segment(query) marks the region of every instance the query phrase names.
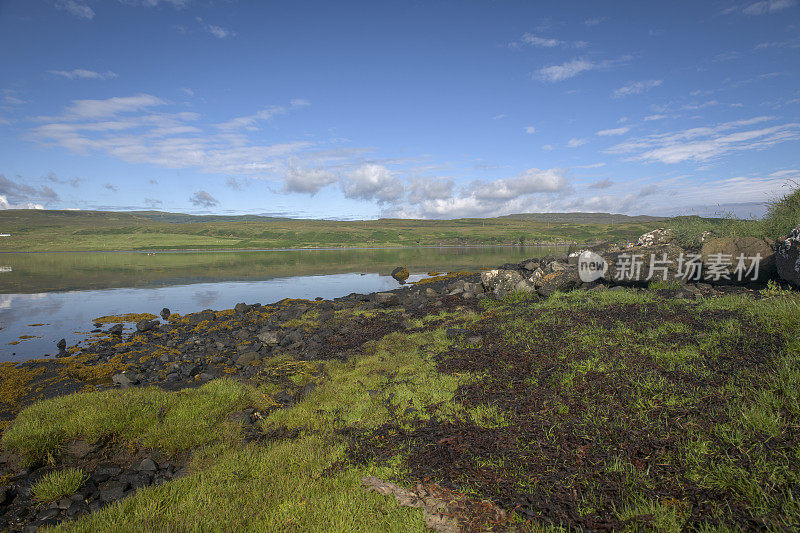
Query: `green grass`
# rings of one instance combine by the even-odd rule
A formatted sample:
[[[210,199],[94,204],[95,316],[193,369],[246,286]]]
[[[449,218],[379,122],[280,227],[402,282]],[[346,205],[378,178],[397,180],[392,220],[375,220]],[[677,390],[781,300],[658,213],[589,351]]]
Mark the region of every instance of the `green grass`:
[[[24,409],[3,436],[3,445],[19,452],[31,463],[43,460],[73,438],[99,439],[106,434],[167,451],[193,450],[188,477],[145,489],[105,509],[57,528],[64,531],[161,530],[190,527],[197,530],[334,531],[425,531],[421,512],[360,488],[361,476],[372,475],[414,486],[408,461],[419,428],[443,423],[459,432],[471,427],[490,428],[502,443],[517,442],[517,447],[472,455],[467,441],[450,450],[459,464],[479,463],[487,476],[499,476],[506,490],[561,495],[562,482],[576,490],[578,512],[629,521],[628,531],[680,531],[690,519],[695,487],[717,503],[701,511],[699,529],[735,529],[730,509],[737,508],[777,529],[800,522],[800,504],[793,488],[800,485],[800,454],[792,440],[800,421],[800,310],[795,292],[761,300],[732,296],[696,301],[670,300],[649,289],[636,291],[558,293],[545,301],[528,293],[513,293],[500,301],[487,301],[480,313],[449,312],[413,322],[414,327],[437,327],[409,333],[395,333],[365,345],[360,354],[340,360],[301,364],[281,356],[269,361],[261,382],[250,385],[220,379],[197,389],[174,393],[151,389],[81,393],[41,402]],[[244,445],[238,427],[225,416],[251,405],[266,413],[260,423],[267,432],[285,427],[299,430],[296,438]],[[453,350],[446,327],[479,327],[495,335],[470,351]],[[298,403],[281,409],[268,398],[287,375],[297,387],[313,381],[318,384]],[[366,438],[370,449],[389,453],[353,463],[347,454],[353,434]],[[544,402],[531,412],[529,440],[509,439],[521,424],[530,424],[530,418],[520,418],[519,403],[527,399]],[[480,480],[462,476],[453,481],[474,499],[494,496]],[[562,444],[565,434],[579,435],[587,444],[585,462],[574,463],[574,447]],[[563,531],[557,524],[528,524],[516,514],[511,519],[526,531]],[[386,442],[392,431],[403,432],[406,445],[393,451]],[[493,390],[492,403],[471,399],[465,390]],[[456,356],[462,365],[444,372],[440,364]],[[527,468],[538,463],[543,469],[534,477]],[[489,357],[481,360],[483,350],[498,350]]]
[[[387,219],[360,221],[295,220],[264,217],[195,217],[165,214],[165,218],[141,213],[8,210],[0,212],[0,227],[13,236],[0,239],[0,251],[40,251],[211,249],[268,249],[272,248],[436,246],[441,245],[510,245],[548,243],[593,242],[599,239],[617,241],[631,239],[658,226],[658,220],[626,218],[621,222],[586,222],[576,223],[506,218],[439,220],[417,220]]]
[[[66,468],[66,469],[50,472],[46,474],[33,485],[31,489],[35,499],[45,502],[51,502],[74,493],[79,489],[83,482],[87,477],[81,469],[77,468]]]

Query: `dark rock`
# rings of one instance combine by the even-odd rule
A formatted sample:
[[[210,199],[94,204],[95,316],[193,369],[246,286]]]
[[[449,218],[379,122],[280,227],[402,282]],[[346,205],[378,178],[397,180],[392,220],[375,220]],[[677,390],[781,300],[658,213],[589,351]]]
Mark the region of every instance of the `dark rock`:
[[[46,521],[54,518],[59,515],[59,509],[48,508],[40,512],[37,516],[37,520],[42,521]]]
[[[244,366],[250,363],[259,359],[259,355],[258,352],[250,350],[252,351],[247,351],[237,358],[236,363],[239,366]]]
[[[776,268],[779,276],[784,280],[789,282],[800,288],[800,226],[798,226],[784,239],[775,244],[775,252]]]
[[[63,338],[57,342],[57,348],[61,351],[63,352],[65,350],[66,346],[66,340]]]
[[[536,290],[541,295],[547,297],[558,291],[568,291],[574,289],[581,283],[576,270],[569,269],[569,270],[556,271],[546,275],[536,281]]]
[[[161,316],[163,320],[167,320],[171,313],[169,309],[165,307],[161,310],[160,315]]]
[[[106,331],[110,334],[117,335],[121,335],[123,331],[123,324],[116,324],[112,326]]]
[[[397,267],[391,272],[391,276],[397,281],[402,284],[408,279],[409,273],[407,269],[403,267]]]
[[[160,323],[156,320],[148,320],[144,319],[137,322],[136,327],[138,332],[144,332],[152,330],[156,328]]]
[[[397,305],[399,304],[399,298],[396,294],[392,293],[375,293],[375,301],[380,305],[387,307]]]
[[[243,302],[242,302],[235,304],[234,310],[235,312],[240,313],[244,313],[248,311],[250,307],[250,306]]]
[[[100,498],[103,502],[108,503],[122,498],[129,487],[129,483],[125,483],[115,480],[111,480],[100,485]]]
[[[113,383],[118,384],[122,388],[127,388],[139,382],[134,376],[130,376],[124,373],[113,375],[112,379]]]
[[[158,464],[152,459],[148,457],[142,460],[136,469],[140,472],[154,472],[158,470]]]
[[[457,328],[447,328],[446,333],[446,337],[451,339],[460,337],[469,333],[469,330],[465,329]]]
[[[63,498],[57,502],[57,505],[58,509],[65,510],[69,508],[73,503],[73,502],[69,497],[65,497]]]

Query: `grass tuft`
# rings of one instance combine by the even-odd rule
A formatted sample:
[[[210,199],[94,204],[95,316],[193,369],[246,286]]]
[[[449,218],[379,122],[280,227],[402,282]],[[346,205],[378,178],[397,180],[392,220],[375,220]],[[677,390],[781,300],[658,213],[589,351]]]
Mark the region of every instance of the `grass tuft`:
[[[46,474],[33,485],[31,489],[36,499],[45,502],[51,502],[74,493],[79,489],[87,477],[80,468],[66,468],[66,469],[50,472]]]

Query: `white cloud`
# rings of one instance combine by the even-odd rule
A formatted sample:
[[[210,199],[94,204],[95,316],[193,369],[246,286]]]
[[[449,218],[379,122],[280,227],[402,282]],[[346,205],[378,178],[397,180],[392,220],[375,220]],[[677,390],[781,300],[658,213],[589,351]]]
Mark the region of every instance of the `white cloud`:
[[[526,126],[525,128],[524,126],[524,131],[528,134],[532,134],[536,133],[536,128],[533,126]]]
[[[574,59],[570,61],[559,65],[554,65],[542,68],[537,72],[540,78],[550,82],[556,82],[565,80],[576,76],[583,72],[596,68],[596,65],[590,61],[583,59]]]
[[[116,78],[118,75],[110,70],[104,73],[100,73],[95,71],[83,69],[74,69],[70,71],[60,70],[48,70],[47,72],[51,74],[64,77],[70,79],[97,79],[102,80]]]
[[[22,204],[13,204],[9,202],[6,195],[0,194],[0,210],[15,209],[44,209],[44,205],[40,204],[29,202]]]
[[[56,3],[56,7],[62,9],[79,18],[90,20],[95,16],[95,12],[83,1],[71,0],[58,0]]]
[[[590,27],[595,26],[603,22],[607,18],[603,17],[597,17],[595,18],[586,19],[583,23],[588,27]]]
[[[220,26],[206,23],[202,18],[196,16],[196,21],[200,23],[205,31],[214,36],[220,39],[224,39],[228,37],[237,36],[236,32]]]
[[[0,173],[0,195],[5,203],[6,209],[13,208],[33,208],[28,206],[56,203],[60,201],[59,195],[51,188],[45,185],[36,187],[29,184],[24,181],[22,183],[9,179],[4,175]]]
[[[597,131],[595,135],[602,136],[609,136],[622,135],[630,131],[630,127],[622,127],[618,128]]]
[[[95,100],[89,99],[73,101],[72,105],[68,106],[60,118],[72,120],[93,119],[115,116],[119,114],[136,111],[140,111],[148,108],[166,104],[166,102],[156,97],[146,94],[140,94],[135,96],[125,97],[115,97],[103,100]],[[46,120],[53,117],[39,117],[43,120]]]
[[[213,207],[219,205],[219,201],[211,195],[211,194],[204,190],[199,190],[194,193],[189,199],[192,204],[198,207],[206,207],[204,208]]]
[[[564,190],[567,186],[568,182],[561,169],[553,169],[541,170],[534,167],[519,174],[513,178],[501,179],[490,182],[476,182],[471,185],[472,196],[481,200],[506,200],[529,194],[547,192],[556,192]]]
[[[181,88],[181,91],[185,94],[190,97],[194,97],[195,93],[194,92],[191,88]]]
[[[11,95],[5,95],[3,99],[3,103],[9,105],[21,105],[27,103],[26,101]]]
[[[402,181],[390,170],[382,165],[366,163],[348,173],[346,178],[342,185],[345,197],[353,199],[374,200],[380,203],[397,201],[402,196],[404,189]]]
[[[742,13],[749,15],[760,15],[764,14],[775,13],[794,6],[797,2],[794,0],[766,0],[753,3],[741,9]]]
[[[521,37],[520,42],[524,44],[529,44],[534,46],[550,48],[558,46],[563,43],[563,42],[553,38],[544,38],[534,35],[530,33],[526,33]]]
[[[492,120],[500,120],[506,118],[507,118],[507,114],[503,113],[504,114],[499,114],[492,117]]]
[[[772,120],[772,117],[761,117],[729,122],[712,127],[701,127],[669,133],[656,134],[624,142],[607,149],[606,153],[629,154],[632,160],[657,161],[664,163],[677,163],[689,161],[704,162],[736,151],[761,150],[782,142],[800,140],[800,123],[791,123],[759,129],[741,129],[759,123]]]
[[[542,148],[543,150],[550,151],[554,150],[556,148],[551,144],[546,144],[542,146]]]
[[[661,120],[667,118],[668,118],[668,116],[663,114],[653,114],[655,115],[650,115],[645,117],[644,120],[646,121],[650,121]]]
[[[661,80],[648,80],[644,81],[640,81],[618,88],[613,93],[613,97],[618,98],[641,93],[661,85],[663,81]]]
[[[597,180],[589,184],[587,188],[596,189],[604,189],[612,187],[615,183],[609,179],[600,179],[602,180]]]
[[[567,145],[568,147],[573,148],[581,146],[587,144],[588,140],[581,138],[573,138],[568,141]]]
[[[454,183],[452,179],[442,178],[417,178],[408,183],[406,189],[406,201],[411,204],[418,204],[432,200],[438,200],[450,198],[453,194],[454,187]]]
[[[302,168],[293,163],[288,163],[287,170],[284,178],[283,189],[283,193],[303,193],[313,195],[317,193],[320,189],[337,181],[338,177],[328,170],[317,168]]]

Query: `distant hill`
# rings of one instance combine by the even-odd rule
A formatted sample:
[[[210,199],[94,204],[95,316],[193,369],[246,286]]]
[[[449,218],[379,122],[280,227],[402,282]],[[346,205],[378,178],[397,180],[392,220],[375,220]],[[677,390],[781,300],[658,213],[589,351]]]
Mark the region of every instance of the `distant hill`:
[[[530,213],[514,214],[498,217],[500,219],[506,219],[521,220],[543,222],[564,223],[589,224],[593,223],[606,224],[612,224],[636,222],[655,222],[668,219],[668,217],[660,217],[644,215],[631,216],[620,214],[615,214],[599,212],[592,213],[580,212],[566,212],[564,213]]]

